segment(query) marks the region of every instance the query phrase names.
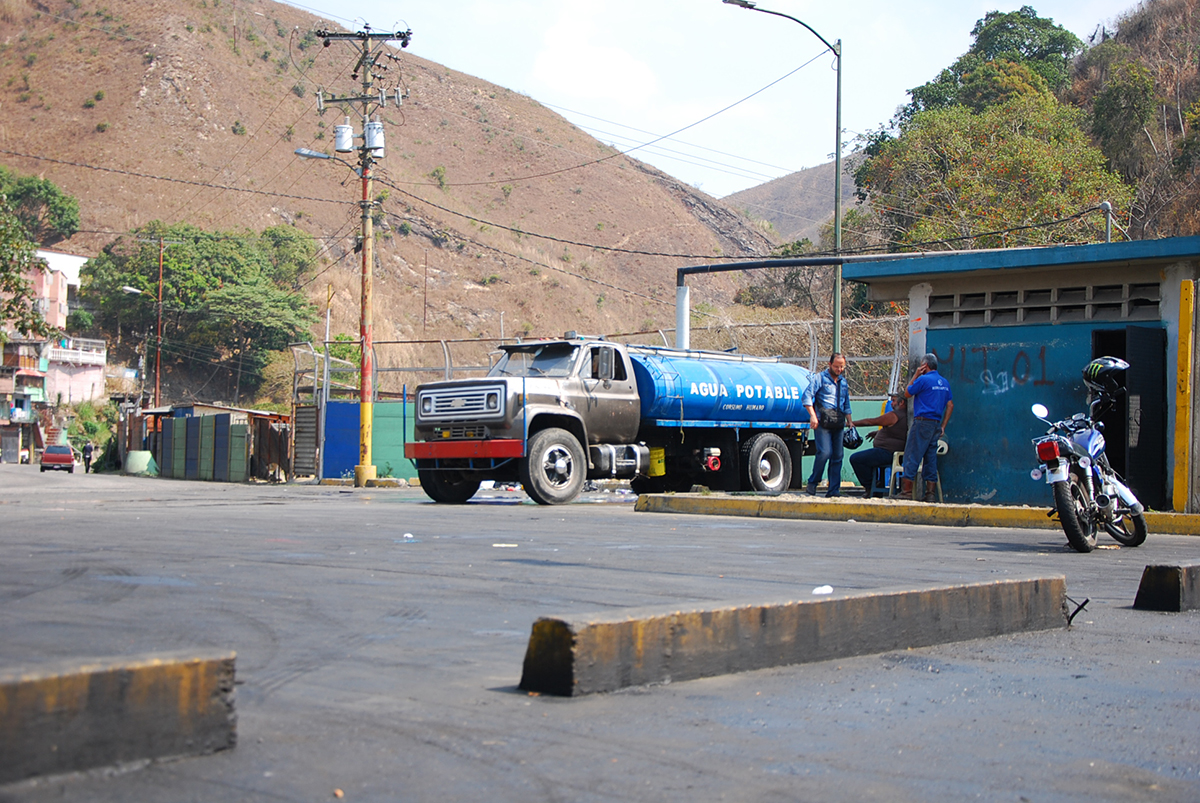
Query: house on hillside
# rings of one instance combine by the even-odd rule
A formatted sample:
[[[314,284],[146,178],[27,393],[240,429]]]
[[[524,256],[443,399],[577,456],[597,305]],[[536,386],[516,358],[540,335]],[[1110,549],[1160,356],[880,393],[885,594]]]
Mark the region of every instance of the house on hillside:
[[[53,412],[61,405],[106,398],[105,369],[107,358],[106,342],[99,340],[65,337],[60,334],[46,339],[29,339],[7,330],[0,368],[0,447],[0,461],[17,462],[23,453],[30,454],[64,437],[64,423]],[[32,271],[26,278],[31,284],[34,305],[42,314],[48,324],[61,332],[66,326],[70,305],[70,296],[79,285],[79,270],[87,258],[40,249],[37,254],[46,263],[48,271]]]
[[[1050,490],[1029,477],[1037,462],[1030,441],[1047,428],[1030,413],[1031,404],[1044,403],[1056,420],[1087,409],[1087,390],[1080,371],[1092,358],[1114,355],[1131,363],[1121,405],[1104,418],[1108,457],[1150,509],[1200,512],[1200,413],[1195,402],[1200,391],[1195,334],[1198,321],[1195,294],[1200,275],[1200,236],[1141,241],[918,255],[913,258],[846,263],[844,278],[866,284],[871,300],[908,302],[910,365],[930,351],[939,357],[941,374],[951,381],[955,404],[947,435],[950,447],[941,476],[946,498],[961,502],[1050,505]]]

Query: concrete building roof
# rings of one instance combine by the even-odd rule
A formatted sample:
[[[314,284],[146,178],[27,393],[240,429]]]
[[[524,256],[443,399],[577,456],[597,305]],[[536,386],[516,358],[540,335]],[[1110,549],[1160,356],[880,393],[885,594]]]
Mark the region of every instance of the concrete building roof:
[[[1089,268],[1126,264],[1148,267],[1191,259],[1200,259],[1200,236],[1124,242],[991,250],[937,254],[928,253],[914,254],[911,259],[898,259],[892,254],[887,259],[847,262],[843,269],[843,278],[868,284],[902,279],[909,282],[928,278],[983,271],[1043,270],[1049,268]]]

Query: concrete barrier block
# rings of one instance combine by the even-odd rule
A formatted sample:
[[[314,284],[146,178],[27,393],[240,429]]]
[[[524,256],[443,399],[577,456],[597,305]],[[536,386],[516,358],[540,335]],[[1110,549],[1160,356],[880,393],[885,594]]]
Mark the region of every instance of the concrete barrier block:
[[[1065,577],[1054,576],[1003,580],[969,585],[837,594],[802,600],[687,610],[629,609],[623,612],[540,618],[532,627],[519,688],[528,691],[567,696],[615,690],[623,687],[677,681],[784,665],[832,659],[1021,632],[1067,626]]]
[[[1173,612],[1178,612],[1200,608],[1200,563],[1191,565],[1147,565],[1144,570],[1134,604],[1134,609]]]
[[[197,655],[193,653],[167,653],[132,657],[63,662],[20,670],[0,670],[0,784],[32,777],[162,757],[210,753],[236,745],[236,716],[234,708],[235,654]]]

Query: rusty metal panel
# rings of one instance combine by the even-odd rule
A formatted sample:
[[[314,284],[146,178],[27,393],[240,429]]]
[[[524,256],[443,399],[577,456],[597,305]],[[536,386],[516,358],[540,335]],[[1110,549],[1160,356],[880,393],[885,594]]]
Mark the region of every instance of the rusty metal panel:
[[[293,468],[293,476],[315,476],[317,472],[317,461],[320,426],[319,408],[315,406],[297,406],[294,411]]]

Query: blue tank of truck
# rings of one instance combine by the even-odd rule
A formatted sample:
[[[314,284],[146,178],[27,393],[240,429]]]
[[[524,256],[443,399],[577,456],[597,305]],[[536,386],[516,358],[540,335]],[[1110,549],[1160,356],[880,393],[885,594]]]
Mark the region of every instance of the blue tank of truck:
[[[714,354],[710,356],[695,352],[631,351],[630,356],[641,401],[641,418],[664,422],[687,421],[708,421],[731,424],[739,422],[801,425],[808,423],[808,415],[802,404],[803,394],[813,380],[813,374],[805,368],[787,363]]]

